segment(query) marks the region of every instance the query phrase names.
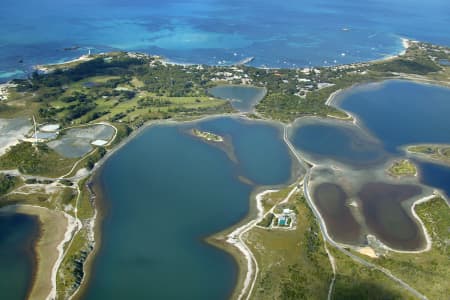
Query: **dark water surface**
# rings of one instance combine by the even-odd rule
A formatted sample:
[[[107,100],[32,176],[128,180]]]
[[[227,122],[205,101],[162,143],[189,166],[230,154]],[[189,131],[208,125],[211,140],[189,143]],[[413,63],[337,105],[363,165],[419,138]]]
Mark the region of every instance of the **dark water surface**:
[[[438,189],[442,191],[446,194],[447,198],[450,198],[450,168],[448,165],[444,165],[428,162],[414,161],[418,166],[420,177],[420,181],[425,184],[433,187]]]
[[[424,190],[418,183],[443,190],[448,195],[450,191],[450,167],[416,160],[420,173],[419,180],[412,179],[394,182],[378,182],[387,176],[382,170],[387,167],[386,162],[390,159],[397,159],[405,155],[403,147],[410,144],[427,143],[450,143],[450,89],[437,86],[397,80],[389,80],[381,83],[364,84],[338,95],[336,105],[350,112],[357,117],[361,128],[351,124],[344,125],[337,121],[325,121],[318,119],[298,120],[290,134],[290,138],[296,148],[315,163],[330,167],[331,163],[338,162],[342,178],[335,179],[336,186],[325,183],[319,184],[313,194],[313,199],[322,215],[332,236],[338,241],[359,244],[358,239],[352,238],[352,232],[358,232],[360,224],[350,226],[352,217],[341,185],[348,181],[352,181],[351,192],[356,195],[361,203],[360,214],[369,233],[373,233],[388,246],[405,250],[415,250],[423,247],[424,239],[423,234],[410,213],[411,199],[421,196]]]
[[[424,143],[450,143],[450,88],[397,80],[389,80],[384,82],[363,85],[341,95],[342,100],[337,106],[356,115],[371,132],[382,141],[388,151],[395,153],[398,147],[409,144]]]
[[[345,204],[348,197],[344,190],[339,185],[331,183],[322,183],[315,188],[313,194],[313,199],[315,199],[315,203],[326,223],[328,232],[333,238],[337,238],[343,242],[352,243],[356,241],[360,238],[361,230],[360,226],[351,213],[350,208]]]
[[[234,108],[240,111],[245,112],[249,112],[253,110],[256,104],[264,98],[266,91],[264,88],[248,86],[228,85],[224,85],[210,88],[208,92],[215,97],[227,100],[229,100]]]
[[[421,186],[404,184],[391,184],[380,182],[371,182],[362,186],[358,195],[361,200],[363,209],[362,209],[367,225],[372,232],[387,245],[399,249],[408,250],[421,249],[424,245],[424,239],[418,224],[412,218],[411,214],[402,206],[402,202],[407,200],[422,193]]]
[[[91,283],[85,299],[226,299],[234,288],[237,272],[235,261],[224,252],[206,244],[202,240],[207,236],[224,229],[245,217],[249,209],[249,198],[253,187],[240,181],[237,176],[245,176],[257,184],[282,184],[290,179],[292,161],[287,148],[282,141],[280,130],[264,123],[246,122],[229,118],[220,118],[201,122],[197,126],[217,133],[226,132],[231,136],[238,160],[243,162],[241,166],[231,161],[224,151],[186,133],[193,124],[166,126],[156,126],[146,129],[108,160],[101,171],[100,182],[104,191],[109,211],[102,227],[102,247],[96,259]]]
[[[291,135],[291,140],[293,144],[298,150],[307,155],[315,162],[319,162],[325,160],[331,160],[357,168],[365,168],[372,165],[381,163],[385,161],[386,157],[381,144],[377,141],[370,137],[362,130],[354,126],[341,123],[337,123],[326,121],[309,121],[305,122],[300,119]]]
[[[35,262],[34,251],[33,253],[34,241],[39,233],[39,224],[37,218],[22,214],[11,214],[2,212],[0,215],[0,284],[1,298],[10,300],[19,299],[25,299],[27,292],[31,287],[33,270]]]

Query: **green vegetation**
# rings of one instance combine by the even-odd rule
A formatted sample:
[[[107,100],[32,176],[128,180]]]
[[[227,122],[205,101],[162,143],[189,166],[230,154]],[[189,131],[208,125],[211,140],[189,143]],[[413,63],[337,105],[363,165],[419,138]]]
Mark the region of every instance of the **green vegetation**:
[[[417,172],[417,170],[414,164],[410,161],[406,159],[403,160],[396,161],[395,160],[388,170],[388,173],[394,176],[399,176],[397,177],[406,176],[414,176]]]
[[[270,225],[271,225],[274,218],[275,217],[273,213],[269,213],[256,225],[264,227],[270,227]]]
[[[403,56],[380,62],[364,63],[357,63],[349,65],[298,70],[259,70],[247,69],[253,80],[268,89],[268,94],[257,106],[257,111],[264,116],[273,119],[289,122],[301,116],[319,116],[323,117],[332,116],[338,118],[349,118],[345,113],[325,104],[331,93],[340,89],[344,89],[360,83],[379,81],[397,76],[400,78],[406,75],[424,75],[431,80],[448,81],[449,67],[439,66],[435,61],[437,57],[447,56],[448,48],[435,46],[423,43],[413,43]],[[325,84],[323,88],[319,88],[319,84]]]
[[[132,130],[128,125],[120,123],[114,123],[113,126],[117,129],[117,133],[114,139],[107,147],[108,149],[112,149],[112,148],[120,143],[120,142],[131,134]]]
[[[408,152],[422,156],[429,159],[436,160],[446,163],[450,163],[450,146],[446,145],[416,145],[414,146],[409,146],[407,149]]]
[[[78,184],[81,192],[78,200],[78,217],[82,220],[88,219],[94,216],[94,208],[93,204],[91,200],[91,192],[88,187],[87,183],[89,179],[85,179],[81,180]]]
[[[288,187],[290,188],[285,188],[278,191],[269,193],[263,196],[261,203],[265,212],[269,211],[270,209],[280,202],[286,198],[291,190],[292,190],[293,186]]]
[[[212,98],[207,93],[207,89],[219,83],[250,84],[267,89],[267,95],[257,106],[257,112],[264,117],[284,121],[291,121],[299,117],[308,115],[343,118],[349,117],[343,112],[325,104],[331,93],[358,83],[377,81],[402,75],[426,76],[432,80],[447,80],[450,67],[440,66],[435,62],[437,58],[448,58],[448,48],[435,46],[424,43],[412,43],[405,55],[385,61],[306,69],[279,69],[267,70],[244,66],[232,67],[189,66],[169,65],[161,62],[159,58],[141,54],[132,54],[119,52],[93,56],[91,60],[67,65],[50,66],[54,71],[45,75],[34,73],[30,80],[16,80],[17,88],[10,93],[10,105],[1,109],[13,111],[19,105],[28,104],[27,109],[37,115],[40,121],[57,122],[63,125],[75,123],[80,124],[96,121],[122,122],[133,128],[139,127],[148,120],[163,119],[185,119],[207,114],[219,114],[233,111],[229,102]]]
[[[252,294],[252,299],[326,299],[332,276],[330,262],[324,249],[325,245],[315,218],[302,195],[297,194],[290,199],[287,205],[298,212],[298,221],[297,228],[292,231],[278,231],[256,227],[249,231],[245,237],[246,242],[254,254],[259,266],[260,271]],[[432,251],[421,254],[412,254],[390,253],[386,257],[377,259],[363,258],[388,269],[394,274],[421,291],[431,299],[439,299],[450,292],[447,285],[449,264],[448,258],[450,254],[448,245],[450,221],[449,211],[443,199],[436,199],[416,207],[416,211],[422,218],[427,220],[427,229],[434,233],[432,238],[436,246]],[[336,267],[336,280],[331,299],[415,299],[413,295],[396,282],[378,270],[365,266],[327,244],[329,250],[335,259]],[[262,221],[267,223],[268,217]],[[431,221],[432,227],[428,226]]]
[[[17,187],[20,183],[21,182],[19,178],[17,177],[6,174],[0,173],[0,196],[1,196],[8,193],[10,191]]]
[[[424,75],[428,74],[432,72],[436,72],[440,70],[439,65],[429,58],[425,56],[419,56],[412,58],[407,58],[405,59],[401,58],[390,61],[375,64],[369,68],[373,71],[384,72],[388,72],[403,73]]]
[[[334,289],[333,288],[332,299],[340,300],[355,299],[415,299],[410,293],[394,281],[378,270],[364,266],[359,263],[354,261],[349,257],[339,251],[329,246],[329,250],[335,258],[337,271]]]
[[[304,99],[294,95],[277,93],[270,93],[265,97],[261,103],[257,105],[257,110],[265,116],[269,116],[274,119],[284,121],[293,120],[301,116],[309,115],[326,116],[330,114],[338,116],[346,117],[346,114],[334,108],[324,104],[329,94],[328,92],[320,91],[309,93]]]
[[[69,297],[79,286],[82,280],[85,275],[84,264],[88,256],[94,248],[89,238],[89,228],[85,227],[74,237],[68,249],[58,272],[57,283],[58,296],[62,299]],[[88,179],[83,179],[78,184],[81,192],[78,198],[77,216],[84,223],[89,222],[94,215],[94,208],[91,201],[91,194],[87,185]]]
[[[15,193],[16,189],[9,193],[0,197],[0,202],[2,205],[23,204],[39,206],[48,208],[52,210],[66,210],[70,215],[73,212],[68,209],[75,206],[76,192],[72,187],[52,187],[51,191],[47,190],[43,183],[38,186],[29,186],[25,184],[20,186],[19,189],[20,193]]]
[[[52,177],[57,177],[62,175],[69,171],[75,160],[62,157],[44,143],[38,143],[35,147],[29,142],[23,142],[11,147],[4,155],[0,157],[0,169],[18,169],[22,174],[38,175]]]
[[[289,205],[295,207],[298,212],[298,222],[296,230],[284,231],[264,229],[257,227],[253,228],[246,236],[246,241],[258,262],[260,270],[252,296],[253,299],[326,299],[332,275],[331,267],[325,250],[322,237],[313,215],[305,201],[303,195],[294,194],[289,201]],[[293,188],[287,188],[285,192],[287,193]]]
[[[63,260],[57,276],[57,293],[58,299],[68,299],[78,287],[80,285],[84,275],[84,263],[88,255],[93,249],[92,245],[87,242],[88,238],[86,229],[82,229],[73,239],[69,249],[67,249],[66,255]]]
[[[222,136],[209,132],[205,131],[201,131],[197,129],[193,129],[192,131],[193,135],[197,136],[198,137],[207,141],[218,142],[223,142],[224,140]]]
[[[145,55],[138,55],[119,52],[94,56],[91,60],[77,63],[64,68],[60,65],[56,67],[48,67],[54,71],[47,74],[34,73],[29,80],[15,80],[17,87],[15,92],[11,93],[10,110],[25,102],[34,108],[30,113],[36,114],[39,122],[57,122],[63,125],[74,124],[83,124],[94,121],[122,122],[132,127],[139,127],[148,120],[189,117],[207,114],[215,114],[231,112],[232,108],[228,102],[210,97],[206,94],[206,90],[211,84],[203,74],[192,67],[165,65],[156,58]]]
[[[450,279],[450,243],[450,210],[444,199],[436,197],[430,201],[420,204],[415,207],[416,212],[423,221],[432,240],[432,250],[421,253],[410,254],[390,252],[384,257],[377,259],[373,259],[372,262],[388,269],[394,274],[412,286],[430,299],[443,299],[444,295],[450,295],[450,287],[448,283]]]
[[[60,183],[67,186],[73,186],[73,182],[69,180],[65,179],[60,179],[59,182]]]
[[[85,165],[88,170],[92,170],[96,162],[97,162],[106,154],[106,150],[105,148],[100,146],[101,147],[97,147],[94,151],[96,151],[90,155],[89,156],[86,161]]]

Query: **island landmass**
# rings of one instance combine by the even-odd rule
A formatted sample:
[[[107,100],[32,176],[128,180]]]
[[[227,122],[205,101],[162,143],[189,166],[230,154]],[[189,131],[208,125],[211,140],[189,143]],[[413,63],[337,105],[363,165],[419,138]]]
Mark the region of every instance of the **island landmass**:
[[[409,160],[408,159],[404,159],[402,160],[398,160],[394,161],[388,169],[388,173],[391,175],[395,177],[412,176],[416,176],[417,174],[417,169],[415,165]]]
[[[347,113],[329,104],[337,93],[356,84],[391,79],[403,79],[449,86],[450,66],[439,64],[442,59],[450,59],[450,48],[415,41],[403,40],[407,47],[402,54],[377,61],[327,67],[314,67],[295,69],[261,69],[241,64],[227,67],[169,64],[161,57],[129,52],[116,52],[83,56],[79,59],[56,65],[40,66],[26,79],[17,79],[0,87],[0,119],[28,118],[31,122],[27,134],[18,133],[16,138],[1,145],[5,153],[0,156],[0,206],[4,209],[16,208],[18,212],[41,216],[41,232],[46,232],[49,225],[58,223],[59,230],[49,245],[46,234],[42,234],[37,245],[38,269],[29,295],[45,295],[51,298],[63,299],[81,296],[99,239],[99,206],[90,185],[96,170],[114,151],[127,142],[145,125],[166,120],[181,121],[222,114],[239,114],[229,102],[211,97],[206,90],[220,84],[248,84],[266,88],[267,94],[248,117],[275,121],[289,124],[297,118],[308,116],[353,120]],[[240,224],[210,238],[210,242],[231,252],[239,264],[240,274],[233,298],[302,298],[349,297],[371,292],[403,298],[437,298],[448,293],[448,225],[450,213],[446,202],[437,195],[412,208],[433,238],[433,245],[428,253],[419,253],[413,262],[409,254],[387,251],[371,257],[341,246],[327,239],[318,217],[303,191],[303,177],[297,183],[278,191],[258,194],[256,211]],[[114,128],[114,135],[106,140],[100,139],[89,141],[88,151],[76,157],[67,157],[48,145],[53,141],[61,142],[70,129],[84,130],[99,125]],[[449,163],[450,147],[426,145],[409,147],[408,151]],[[397,176],[410,175],[417,170],[408,162],[403,161],[393,165],[390,172]],[[60,134],[38,140],[37,127],[58,123]],[[222,142],[224,137],[195,129],[193,134],[209,142]],[[35,210],[45,210],[45,216]],[[48,258],[41,256],[44,250]]]
[[[224,139],[222,136],[215,134],[211,132],[206,131],[202,131],[198,129],[194,128],[193,130],[192,128],[192,134],[196,136],[207,141],[219,143],[224,141]]]

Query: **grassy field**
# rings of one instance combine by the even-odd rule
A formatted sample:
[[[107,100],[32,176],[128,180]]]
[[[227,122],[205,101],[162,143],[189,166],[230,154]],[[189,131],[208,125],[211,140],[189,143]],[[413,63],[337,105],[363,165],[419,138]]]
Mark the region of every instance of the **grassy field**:
[[[289,201],[289,204],[294,206],[298,212],[298,223],[296,229],[291,231],[283,230],[271,230],[254,227],[245,237],[247,243],[257,259],[260,270],[253,292],[252,299],[326,299],[332,275],[331,267],[326,253],[323,246],[323,241],[320,231],[310,210],[301,194],[294,194]],[[283,198],[292,188],[278,192],[278,196]]]
[[[350,258],[336,249],[329,247],[329,249],[335,259],[337,269],[336,280],[331,299],[341,300],[358,299],[415,299],[410,293],[380,271],[364,266],[354,261]]]
[[[78,287],[84,275],[83,263],[88,254],[92,250],[92,246],[87,243],[87,230],[82,228],[73,239],[69,249],[66,249],[66,255],[64,258],[58,271],[57,280],[57,291],[58,299],[67,299]]]
[[[148,120],[188,117],[231,112],[233,110],[228,102],[210,97],[205,93],[208,86],[208,80],[203,79],[200,73],[189,70],[182,66],[166,66],[152,58],[147,56],[134,57],[127,54],[119,52],[93,56],[89,61],[70,63],[66,65],[49,66],[54,72],[44,75],[33,73],[29,80],[16,80],[17,88],[12,90],[6,103],[0,108],[0,112],[10,117],[22,107],[27,108],[22,113],[29,116],[35,114],[39,122],[56,122],[63,125],[83,124],[94,121],[123,122],[132,127],[138,127]],[[153,64],[152,68],[147,64]]]
[[[94,213],[94,208],[91,202],[90,198],[91,194],[86,186],[86,184],[89,179],[87,178],[85,179],[84,179],[79,182],[79,186],[81,193],[79,197],[78,210],[78,217],[82,220],[88,219],[93,217]]]
[[[390,167],[389,166],[388,173],[390,174],[397,177],[408,176],[414,176],[417,172],[417,170],[414,164],[410,161],[406,159],[402,160],[394,161]]]
[[[53,187],[48,189],[43,185],[24,185],[17,189],[12,193],[0,197],[0,205],[23,204],[45,207],[54,210],[63,210],[72,215],[73,215],[73,211],[70,208],[75,208],[76,191],[70,187]]]
[[[292,190],[293,186],[289,186],[291,187],[286,188],[273,192],[267,194],[263,196],[261,203],[264,210],[264,212],[266,212],[276,205],[278,203],[287,197],[290,191]]]

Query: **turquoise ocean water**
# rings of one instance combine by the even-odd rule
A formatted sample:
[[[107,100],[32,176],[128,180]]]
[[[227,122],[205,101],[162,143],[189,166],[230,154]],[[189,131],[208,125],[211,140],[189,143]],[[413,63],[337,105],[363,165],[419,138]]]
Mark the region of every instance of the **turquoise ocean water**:
[[[90,47],[94,53],[113,49],[134,50],[163,55],[176,62],[201,63],[216,65],[233,63],[247,57],[256,57],[251,64],[256,66],[289,67],[337,64],[374,59],[397,53],[402,49],[400,36],[446,45],[450,45],[450,2],[441,0],[421,1],[398,0],[344,1],[325,0],[313,1],[288,1],[252,0],[242,1],[194,0],[182,1],[178,0],[160,1],[128,0],[69,0],[65,1],[49,0],[36,1],[28,0],[2,0],[0,6],[0,80],[5,81],[13,77],[22,76],[29,71],[32,65],[68,60],[86,53]],[[75,50],[63,50],[75,46],[81,47]]]
[[[301,66],[338,64],[382,58],[402,51],[401,36],[450,46],[450,2],[441,0],[421,1],[398,0],[342,1],[327,0],[311,1],[244,1],[190,0],[186,1],[102,0],[97,1],[77,0],[58,1],[2,0],[0,4],[0,83],[29,73],[33,65],[66,61],[87,53],[89,48],[94,53],[113,50],[130,50],[162,55],[175,62],[220,65],[233,63],[247,57],[255,57],[250,65],[293,68]],[[102,180],[111,206],[104,227],[105,240],[94,269],[93,280],[87,294],[88,299],[105,299],[131,297],[178,298],[183,295],[206,299],[226,298],[235,284],[236,267],[228,255],[203,243],[202,238],[240,220],[248,212],[248,199],[253,186],[238,180],[241,175],[257,184],[280,184],[288,181],[291,165],[285,148],[279,141],[279,132],[269,126],[257,128],[223,119],[213,121],[202,123],[203,128],[234,136],[236,156],[242,160],[240,165],[232,164],[223,152],[188,136],[175,127],[159,127],[147,131],[117,154],[105,167]],[[1,217],[5,225],[1,236],[3,240],[14,239],[0,247],[9,253],[17,253],[19,257],[5,258],[6,263],[18,263],[10,268],[0,268],[3,278],[14,278],[7,287],[11,289],[11,298],[24,296],[31,276],[31,263],[21,259],[30,256],[22,250],[29,246],[29,237],[35,236],[35,226],[27,219],[8,220]],[[410,141],[422,141],[423,131],[436,130],[432,141],[445,141],[443,134],[449,128],[443,117],[428,119],[434,122],[442,121],[445,127],[424,127],[412,132],[400,126],[395,134],[387,125],[395,126],[394,119],[382,125],[370,118],[379,118],[380,114],[364,116],[365,111],[355,103],[348,107],[366,121],[366,126],[383,141],[386,152],[398,155],[397,146]],[[448,191],[448,168],[422,162],[422,182]],[[422,87],[411,86],[387,87],[389,96],[399,93],[417,100],[425,93]],[[174,218],[181,220],[180,227],[172,222]],[[409,106],[410,113],[420,112]],[[401,101],[396,99],[398,107],[403,108]]]

